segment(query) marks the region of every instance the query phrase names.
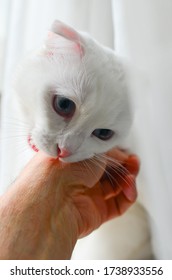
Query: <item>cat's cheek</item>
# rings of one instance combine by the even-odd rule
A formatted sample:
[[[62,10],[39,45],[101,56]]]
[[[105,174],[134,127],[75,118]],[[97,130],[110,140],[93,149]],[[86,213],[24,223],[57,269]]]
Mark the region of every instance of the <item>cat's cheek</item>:
[[[31,144],[31,148],[36,147],[36,150],[34,151],[40,151],[44,152],[48,156],[55,158],[57,158],[57,144],[53,143],[55,142],[53,138],[52,140],[52,137],[47,136],[47,134],[44,135],[35,129],[35,130],[32,131],[31,136],[28,136],[32,139]]]

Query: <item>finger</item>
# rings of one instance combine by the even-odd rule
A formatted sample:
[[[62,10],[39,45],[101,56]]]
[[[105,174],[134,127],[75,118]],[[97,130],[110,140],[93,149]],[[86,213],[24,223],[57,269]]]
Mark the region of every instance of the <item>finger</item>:
[[[121,192],[119,195],[114,198],[115,202],[117,206],[118,211],[118,215],[121,215],[128,210],[129,207],[132,206],[134,201],[132,201],[132,202],[127,199],[124,193]]]
[[[129,201],[133,202],[136,200],[137,196],[137,192],[136,188],[135,177],[132,175],[128,175],[124,178],[126,179],[119,178],[117,183],[114,185],[110,184],[112,183],[108,181],[104,181],[102,185],[101,186],[103,193],[104,199],[107,200],[110,198],[117,196],[120,192],[124,192],[123,193]]]
[[[121,184],[122,191],[125,196],[130,202],[134,202],[136,200],[137,196],[137,192],[136,188],[135,177],[132,175],[127,175],[125,178],[125,182],[124,180]]]
[[[119,214],[118,204],[117,204],[115,199],[113,198],[109,198],[111,199],[106,200],[106,204],[107,212],[106,220],[104,220],[104,222],[116,217],[117,217],[121,214]]]
[[[107,219],[106,221],[116,217],[118,217],[123,214],[131,207],[133,203],[127,200],[124,194],[122,192],[114,198],[110,198],[110,199],[106,201],[107,211]]]
[[[136,176],[137,175],[139,171],[140,163],[139,158],[135,155],[129,155],[129,156],[126,160],[124,164],[124,166],[129,172],[130,173]]]
[[[106,153],[107,155],[108,156],[115,159],[117,161],[122,162],[126,161],[129,155],[127,152],[127,151],[122,150],[115,148],[111,150]]]
[[[97,163],[96,161],[84,160],[86,161],[74,163],[69,164],[68,169],[67,169],[63,171],[66,171],[66,175],[70,178],[70,184],[82,184],[82,185],[90,188],[94,186],[99,181],[103,174],[106,166],[105,162],[104,164],[101,164],[101,169],[100,167]]]
[[[85,193],[87,197],[91,199],[92,203],[94,204],[98,211],[102,221],[101,222],[106,220],[107,216],[107,212],[106,203],[103,194],[102,190],[101,185],[99,182],[97,185],[92,188],[89,188],[85,189]],[[94,216],[94,213],[93,214]]]
[[[101,184],[101,186],[103,194],[105,200],[107,200],[111,198],[116,196],[122,190],[120,185],[118,184],[113,184],[109,181],[107,180],[102,183],[104,184]]]
[[[123,166],[128,169],[129,172],[135,175],[137,175],[139,171],[140,162],[138,156],[133,154],[128,154],[128,152],[123,150],[117,149],[116,148],[111,150],[106,154],[112,158],[114,158],[115,162],[119,161],[119,163],[120,167],[122,162],[123,162]]]
[[[102,188],[104,195],[105,199],[116,196],[120,191],[123,191],[128,199],[131,201],[134,201],[136,197],[135,180],[135,175],[133,175],[129,172],[127,168],[122,166],[119,166],[114,169],[110,168],[105,171],[108,171],[104,175],[100,181],[102,184]],[[138,170],[137,166],[133,168],[135,169],[131,170],[136,173],[136,169]]]
[[[103,190],[105,194],[105,197],[108,198],[115,196],[117,194],[122,190],[128,200],[132,201],[136,201],[135,200],[137,196],[137,193],[135,185],[135,177],[138,173],[139,169],[139,160],[137,156],[135,155],[129,155],[122,167],[121,165],[115,169],[109,168],[109,169],[106,176],[103,177]]]

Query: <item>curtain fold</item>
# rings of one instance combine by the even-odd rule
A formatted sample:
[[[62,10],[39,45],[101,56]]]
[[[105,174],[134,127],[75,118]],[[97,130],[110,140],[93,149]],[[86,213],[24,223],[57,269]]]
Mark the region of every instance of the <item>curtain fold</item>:
[[[134,131],[138,141],[137,151],[141,158],[142,173],[144,178],[144,184],[141,191],[144,202],[150,217],[150,222],[152,230],[152,241],[156,258],[161,259],[172,259],[172,248],[171,244],[172,228],[172,174],[171,170],[172,166],[172,145],[171,141],[172,135],[172,92],[172,81],[171,77],[172,69],[172,4],[171,0],[114,0],[113,4],[114,20],[115,18],[116,49],[119,54],[127,57],[142,74],[143,81],[138,81],[137,86],[133,86],[133,101],[137,109],[136,114],[136,119]]]
[[[0,168],[1,177],[0,184],[0,194],[4,191],[14,178],[8,174],[14,174],[20,164],[19,158],[23,155],[18,153],[19,141],[10,135],[13,130],[11,121],[15,119],[14,113],[11,104],[12,91],[10,82],[17,64],[27,52],[40,47],[50,26],[54,19],[59,19],[79,29],[87,31],[98,40],[109,47],[115,47],[117,53],[128,58],[143,75],[144,82],[139,80],[133,87],[133,102],[136,107],[136,119],[133,133],[136,145],[132,148],[137,151],[141,158],[142,168],[143,187],[140,191],[142,195],[144,204],[150,215],[152,231],[152,237],[156,258],[172,259],[171,239],[172,233],[172,190],[171,186],[172,178],[171,166],[172,148],[171,142],[172,134],[171,122],[172,118],[172,81],[171,77],[172,69],[172,16],[172,0],[100,0],[31,0],[27,1],[19,0],[9,0],[10,5],[5,53],[5,60],[1,122],[2,126]]]

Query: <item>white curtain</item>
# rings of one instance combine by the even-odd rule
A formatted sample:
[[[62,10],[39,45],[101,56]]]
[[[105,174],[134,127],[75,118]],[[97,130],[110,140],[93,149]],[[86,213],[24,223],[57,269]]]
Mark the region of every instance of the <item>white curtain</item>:
[[[144,82],[138,83],[135,89],[133,98],[137,108],[135,131],[135,135],[137,138],[137,150],[141,158],[142,168],[142,173],[144,177],[144,184],[141,191],[144,199],[144,203],[149,213],[151,219],[152,235],[152,241],[156,258],[172,259],[172,176],[172,81],[172,0],[117,0],[114,1],[113,10],[115,20],[116,49],[118,53],[127,57],[142,73]]]
[[[144,204],[150,215],[152,230],[152,237],[156,258],[164,258],[168,259],[172,258],[172,248],[171,244],[172,228],[172,189],[171,185],[172,179],[172,146],[171,142],[172,130],[171,122],[172,118],[172,81],[171,77],[172,69],[172,65],[171,61],[172,57],[171,49],[172,41],[172,4],[171,0],[83,0],[9,0],[8,22],[6,31],[5,62],[3,85],[2,118],[2,123],[7,118],[12,118],[13,114],[7,109],[10,102],[10,82],[15,66],[27,52],[40,46],[46,36],[46,32],[54,19],[59,19],[91,34],[102,43],[112,48],[115,46],[116,50],[119,54],[128,58],[132,63],[141,73],[141,81],[143,76],[143,81],[138,82],[133,91],[133,100],[137,108],[136,115],[136,120],[134,130],[134,136],[137,152],[140,156],[142,164],[142,172],[143,184],[141,190]],[[6,174],[6,170],[13,170],[18,163],[15,160],[16,157],[15,140],[11,138],[11,142],[2,141],[1,146],[1,194],[3,191],[3,184]],[[2,132],[3,138],[9,135],[9,127],[3,126]],[[13,147],[10,151],[10,142]]]

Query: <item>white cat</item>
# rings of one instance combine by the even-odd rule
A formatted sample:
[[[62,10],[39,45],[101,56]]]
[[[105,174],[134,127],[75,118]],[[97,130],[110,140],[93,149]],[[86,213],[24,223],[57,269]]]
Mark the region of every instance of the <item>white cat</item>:
[[[102,46],[86,34],[77,32],[71,28],[58,21],[55,21],[45,45],[38,53],[33,54],[21,65],[16,78],[14,87],[16,96],[22,110],[23,117],[27,123],[29,123],[28,139],[32,148],[45,151],[50,156],[55,157],[59,156],[63,161],[71,162],[78,161],[93,157],[96,154],[104,153],[114,146],[120,145],[122,140],[127,134],[132,122],[131,111],[129,103],[128,84],[127,86],[124,70],[120,61],[111,50]]]
[[[32,155],[27,149],[35,151],[41,150],[53,157],[59,157],[61,161],[70,162],[80,161],[104,153],[113,147],[120,146],[127,135],[130,129],[132,122],[132,110],[130,105],[129,88],[127,81],[125,68],[120,58],[117,57],[113,51],[101,45],[85,33],[76,31],[72,28],[58,21],[55,21],[44,46],[38,52],[30,54],[20,66],[16,74],[14,85],[13,104],[12,106],[16,113],[17,119],[26,124],[25,129],[24,140],[26,147],[25,154],[29,154],[22,158],[21,164],[16,164],[16,169],[13,168],[13,179],[17,175],[22,167]],[[108,254],[109,246],[100,254],[98,246],[94,249],[99,253],[93,256],[90,251],[84,255],[85,250],[82,244],[82,251],[81,258],[132,258],[129,252],[124,256],[117,253],[117,245],[114,244],[116,254]],[[124,218],[124,224],[122,231],[134,249],[137,245],[136,237],[133,245],[129,236],[134,234],[132,232],[126,236],[125,228],[125,223],[129,229],[131,220],[127,223]],[[143,258],[142,254],[136,254],[133,258]],[[137,223],[134,227],[142,229],[137,218]],[[103,237],[98,240],[98,244],[102,242]],[[141,206],[137,206],[138,214]],[[79,254],[75,253],[76,259]],[[98,233],[101,235],[100,228]]]

